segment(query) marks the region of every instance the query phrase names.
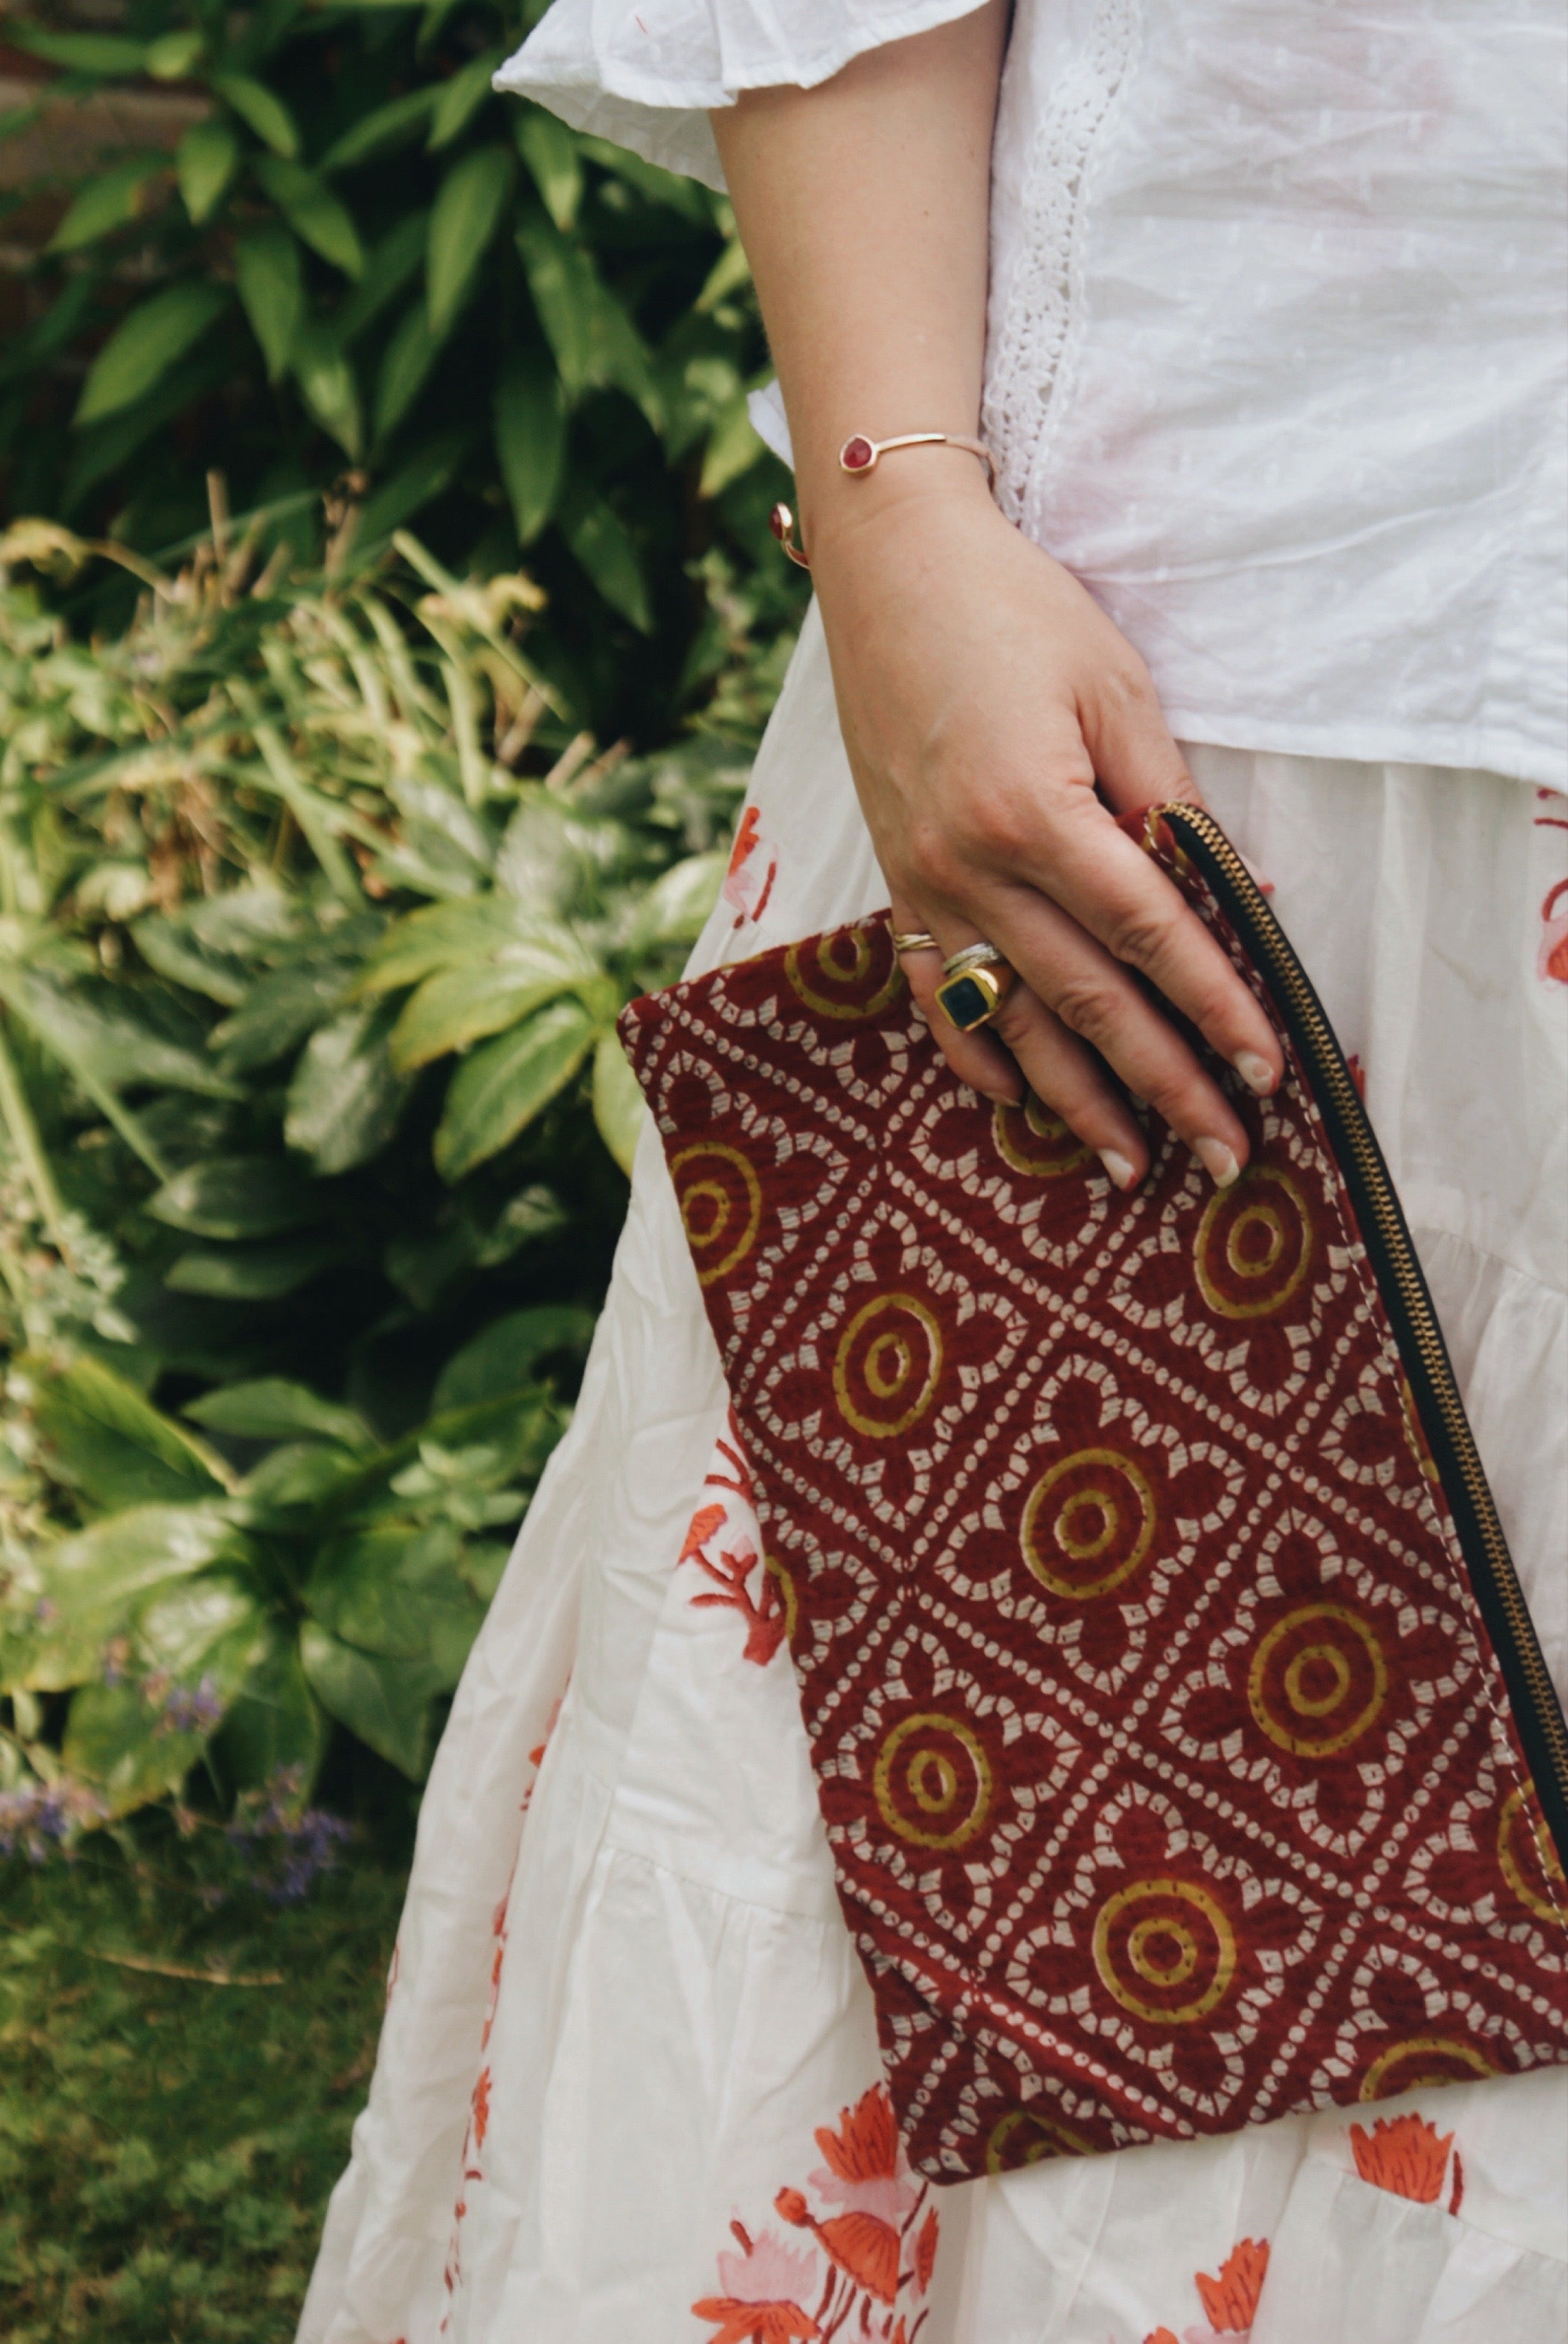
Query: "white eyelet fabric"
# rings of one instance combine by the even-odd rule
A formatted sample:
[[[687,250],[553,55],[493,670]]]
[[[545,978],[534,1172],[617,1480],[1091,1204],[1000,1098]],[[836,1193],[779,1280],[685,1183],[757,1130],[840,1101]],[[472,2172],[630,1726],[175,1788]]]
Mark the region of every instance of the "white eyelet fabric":
[[[1274,0],[1020,0],[1011,34],[993,157],[991,298],[984,416],[1006,512],[1085,581],[1147,659],[1176,732],[1223,746],[1497,772],[1555,787],[1568,767],[1568,23],[1557,0],[1352,0],[1300,8]],[[950,0],[893,6],[872,0],[559,0],[497,80],[578,124],[719,185],[708,109],[764,84],[815,85],[862,51],[967,13]]]

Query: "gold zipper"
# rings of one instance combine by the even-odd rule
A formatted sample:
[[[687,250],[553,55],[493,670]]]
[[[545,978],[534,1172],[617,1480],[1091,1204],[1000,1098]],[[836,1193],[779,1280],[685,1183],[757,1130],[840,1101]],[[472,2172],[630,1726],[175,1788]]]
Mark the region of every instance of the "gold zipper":
[[[1422,1367],[1432,1402],[1442,1423],[1450,1455],[1471,1507],[1482,1553],[1465,1556],[1473,1573],[1480,1566],[1507,1625],[1517,1678],[1524,1688],[1537,1738],[1554,1773],[1559,1796],[1568,1805],[1568,1728],[1533,1628],[1403,1216],[1353,1080],[1317,995],[1250,871],[1217,822],[1205,810],[1181,801],[1151,808],[1146,819],[1146,839],[1160,819],[1200,844],[1225,875],[1265,972],[1290,1005],[1295,1039],[1310,1063],[1320,1094],[1328,1094],[1354,1157],[1384,1260],[1397,1288],[1404,1323]]]

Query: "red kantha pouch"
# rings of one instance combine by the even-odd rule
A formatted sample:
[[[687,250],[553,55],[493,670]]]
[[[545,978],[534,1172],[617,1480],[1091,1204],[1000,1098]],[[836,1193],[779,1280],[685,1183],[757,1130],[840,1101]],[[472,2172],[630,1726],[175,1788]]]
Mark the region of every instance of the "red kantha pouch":
[[[956,1082],[910,999],[883,916],[714,972],[630,1005],[619,1030],[658,1124],[756,1481],[769,1563],[787,1591],[789,1637],[840,1900],[873,1988],[888,2077],[914,2163],[939,2182],[1137,2142],[1231,2131],[1289,2113],[1568,2060],[1568,1734],[1519,1589],[1409,1234],[1355,1085],[1311,985],[1243,863],[1207,813],[1174,803],[1149,816],[1144,841],[1229,952],[1280,1032],[1288,1071],[1276,1098],[1259,1104],[1222,1074],[1254,1141],[1247,1173],[1220,1193],[1167,1135],[1141,1190],[1121,1197],[1090,1151],[1040,1107],[996,1110]]]

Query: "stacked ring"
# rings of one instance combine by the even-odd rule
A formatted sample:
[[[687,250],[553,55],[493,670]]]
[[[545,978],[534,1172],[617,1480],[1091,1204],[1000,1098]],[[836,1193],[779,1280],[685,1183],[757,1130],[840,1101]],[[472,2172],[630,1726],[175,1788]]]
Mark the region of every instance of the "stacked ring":
[[[936,998],[950,1022],[961,1031],[972,1031],[992,1021],[1012,983],[1014,973],[1005,958],[991,944],[981,942],[967,946],[944,961],[944,980],[936,989]]]
[[[890,935],[895,955],[900,957],[906,954],[927,950],[940,950],[937,941],[930,933],[921,931],[902,932],[892,929]]]

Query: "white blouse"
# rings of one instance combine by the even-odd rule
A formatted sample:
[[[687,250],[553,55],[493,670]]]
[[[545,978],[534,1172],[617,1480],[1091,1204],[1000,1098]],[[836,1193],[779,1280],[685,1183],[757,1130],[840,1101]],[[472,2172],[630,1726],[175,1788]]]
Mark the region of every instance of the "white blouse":
[[[1559,789],[1568,783],[1568,21],[1554,0],[1018,0],[993,155],[991,285],[984,412],[1004,510],[1083,580],[1148,660],[1173,729],[1183,738],[1250,749],[1491,770]],[[497,81],[671,168],[722,184],[706,112],[750,86],[818,84],[859,52],[969,13],[963,0],[558,0]],[[930,421],[914,415],[866,419],[884,433]]]

